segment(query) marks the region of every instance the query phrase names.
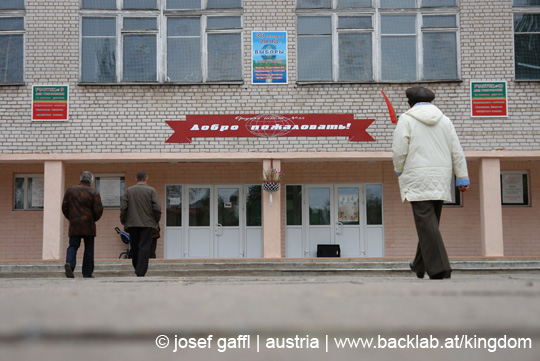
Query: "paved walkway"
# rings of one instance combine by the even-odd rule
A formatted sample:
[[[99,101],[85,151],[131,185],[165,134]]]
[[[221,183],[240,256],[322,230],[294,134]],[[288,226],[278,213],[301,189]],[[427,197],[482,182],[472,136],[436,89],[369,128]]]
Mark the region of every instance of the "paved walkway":
[[[360,276],[230,277],[145,277],[109,277],[90,279],[41,278],[19,279],[0,279],[0,347],[3,360],[225,360],[393,360],[429,360],[448,361],[465,360],[538,361],[540,357],[540,273],[511,273],[457,274],[450,280],[437,281],[416,279],[412,273],[390,277],[377,275]],[[371,347],[353,344],[372,341]],[[345,348],[338,348],[338,342],[346,342]]]

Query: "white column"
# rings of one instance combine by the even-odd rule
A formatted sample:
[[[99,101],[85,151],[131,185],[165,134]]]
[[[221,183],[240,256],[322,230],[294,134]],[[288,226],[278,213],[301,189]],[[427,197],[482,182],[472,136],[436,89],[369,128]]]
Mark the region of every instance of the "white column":
[[[63,225],[64,217],[61,208],[64,191],[64,184],[65,170],[63,161],[45,161],[44,168],[44,200],[43,223],[43,247],[42,258],[45,260],[56,260],[60,259],[63,236]]]
[[[263,190],[262,198],[263,218],[262,222],[263,228],[263,258],[281,258],[281,209],[281,188],[279,191],[272,193],[272,202],[270,202],[270,193]],[[281,169],[280,160],[263,160],[263,171],[272,168],[279,170]]]
[[[504,251],[503,231],[502,216],[500,174],[500,159],[485,158],[480,161],[480,203],[482,248],[483,256],[504,256]]]

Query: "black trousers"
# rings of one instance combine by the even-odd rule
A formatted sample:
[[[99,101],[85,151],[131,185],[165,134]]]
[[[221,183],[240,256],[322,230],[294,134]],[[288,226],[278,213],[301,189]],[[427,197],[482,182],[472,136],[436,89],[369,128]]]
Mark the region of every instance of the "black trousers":
[[[126,231],[130,234],[131,254],[132,258],[132,262],[135,272],[137,276],[144,276],[148,270],[148,266],[151,247],[152,239],[151,237],[152,233],[152,227],[131,227]]]
[[[83,276],[87,277],[92,276],[94,269],[94,242],[95,236],[69,236],[69,246],[67,250],[66,263],[70,263],[72,270],[74,270],[76,266],[76,262],[77,252],[81,244],[81,239],[84,239],[84,243],[85,247],[84,251],[82,271]]]
[[[443,205],[443,201],[435,200],[437,201],[427,201],[411,202],[415,223],[419,241],[415,258],[413,262],[413,271],[420,272],[426,271],[429,277],[444,271],[451,270],[450,264],[439,228],[439,224]]]

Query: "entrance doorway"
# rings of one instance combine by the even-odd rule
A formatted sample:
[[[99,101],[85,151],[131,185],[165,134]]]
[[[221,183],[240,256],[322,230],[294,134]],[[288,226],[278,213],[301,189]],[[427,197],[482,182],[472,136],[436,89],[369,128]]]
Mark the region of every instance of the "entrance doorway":
[[[384,231],[382,203],[382,184],[340,184],[330,185],[286,185],[287,222],[286,229],[287,257],[317,257],[317,244],[340,244],[341,257],[384,257]]]
[[[262,258],[262,234],[261,185],[166,185],[165,244],[165,258]]]

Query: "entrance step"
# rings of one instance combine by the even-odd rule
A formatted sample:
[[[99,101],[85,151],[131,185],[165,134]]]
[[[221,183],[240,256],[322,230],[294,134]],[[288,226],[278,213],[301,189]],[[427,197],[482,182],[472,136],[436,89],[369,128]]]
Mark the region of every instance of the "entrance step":
[[[407,258],[311,258],[307,259],[229,259],[151,260],[147,277],[221,277],[244,276],[265,277],[321,275],[350,275],[365,276],[376,275],[397,276],[411,273],[408,265],[411,259]],[[532,272],[540,272],[540,258],[520,258],[451,258],[451,264],[455,273]],[[1,261],[0,266],[0,278],[48,278],[65,277],[63,261]],[[95,269],[94,276],[99,277],[117,277],[134,276],[134,271],[130,260],[100,260],[95,262]],[[81,261],[79,261],[75,273],[77,278],[81,276]]]

